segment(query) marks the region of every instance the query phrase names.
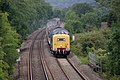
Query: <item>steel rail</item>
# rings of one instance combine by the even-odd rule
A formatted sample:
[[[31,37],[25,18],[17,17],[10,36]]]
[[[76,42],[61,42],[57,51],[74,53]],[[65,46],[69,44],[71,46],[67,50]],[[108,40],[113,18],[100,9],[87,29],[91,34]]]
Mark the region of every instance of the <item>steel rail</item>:
[[[33,76],[32,67],[32,58],[33,48],[35,41],[40,33],[41,33],[42,30],[44,30],[44,27],[41,31],[37,32],[36,31],[36,35],[34,32],[35,36],[31,44],[29,50],[29,52],[28,59],[29,57],[28,62],[29,60],[28,65],[29,70],[28,73],[28,80],[33,80]]]
[[[54,80],[54,78],[48,66],[47,67],[47,63],[45,59],[44,61],[45,54],[44,56],[44,48],[43,50],[44,46],[43,48],[44,42],[43,43],[41,39],[39,43],[40,44],[39,49],[41,49],[41,56],[39,53],[40,57],[41,61],[42,61],[42,65],[46,79],[47,80],[49,80],[50,79],[48,75],[47,70],[48,69],[52,78],[52,80]],[[43,34],[41,38],[42,39],[44,40],[45,39],[45,35]]]
[[[66,58],[66,59],[71,66],[75,71],[75,73],[76,71],[78,75],[84,80],[90,80],[78,70],[74,64],[69,61],[70,60]],[[68,77],[64,69],[61,65],[58,59],[56,57],[56,60],[59,66],[64,74],[68,80],[71,80],[69,76]]]
[[[45,63],[43,59],[43,50],[42,52],[43,48],[42,50],[43,46],[42,48],[43,44],[42,39],[44,39],[44,36],[42,32],[42,35],[38,45],[39,50],[39,54],[42,65],[43,71],[44,69],[44,74],[46,78],[46,80],[49,80],[46,69]],[[41,53],[41,54],[40,55],[40,53]]]
[[[79,71],[73,63],[72,64],[68,58],[66,59],[73,68],[83,80],[90,80],[88,78]]]
[[[70,80],[69,75],[68,77],[64,70],[60,64],[60,63],[56,57],[56,60],[60,68],[68,80]]]

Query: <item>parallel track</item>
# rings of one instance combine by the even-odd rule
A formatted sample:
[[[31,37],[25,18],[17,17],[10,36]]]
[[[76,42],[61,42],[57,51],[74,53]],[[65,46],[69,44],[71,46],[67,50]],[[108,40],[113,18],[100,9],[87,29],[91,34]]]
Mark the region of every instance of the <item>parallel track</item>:
[[[35,35],[34,39],[32,38],[33,39],[29,50],[29,56],[28,54],[29,57],[28,62],[29,60],[28,66],[28,70],[29,68],[28,73],[28,80],[33,80],[33,76],[32,63],[32,57],[33,49],[35,42],[35,41],[40,33],[41,37],[39,39],[38,46],[37,44],[39,51],[39,58],[42,64],[42,67],[44,72],[45,78],[47,80],[51,80],[49,79],[54,80],[53,74],[51,72],[48,65],[47,64],[46,60],[45,59],[44,48],[43,44],[44,46],[44,42],[45,34],[44,36],[45,32],[45,29],[42,29],[41,31],[34,33],[34,37]],[[77,75],[80,75],[77,77],[81,77],[82,80],[88,80],[74,65],[74,64],[69,61],[70,60],[66,58],[66,60],[72,68],[73,70],[74,68],[74,72],[75,71]],[[68,76],[68,72],[67,75],[64,69],[63,69],[60,63],[56,57],[56,59],[58,64],[65,76],[66,76],[67,80],[71,80],[72,79]]]
[[[28,60],[28,75],[27,73],[28,77],[27,79],[29,80],[33,80],[33,76],[32,63],[32,55],[35,41],[37,38],[39,34],[40,36],[40,33],[45,29],[41,29],[43,30],[33,33],[34,34],[27,39],[32,39],[32,41],[29,49]],[[32,37],[33,36],[35,37]]]
[[[51,72],[48,66],[47,67],[47,63],[45,59],[44,48],[43,44],[44,45],[43,39],[44,41],[45,37],[44,32],[43,34],[40,41],[38,47],[39,45],[39,49],[41,54],[39,54],[40,58],[42,62],[42,67],[43,65],[44,72],[46,79],[46,80],[50,80],[50,75],[52,79],[53,80],[54,80],[54,77],[53,77]],[[48,76],[48,71],[50,74]]]
[[[38,48],[39,53],[38,57],[39,55],[39,62],[40,60],[39,64],[41,61],[42,65],[41,66],[44,72],[43,73],[45,76],[45,80],[51,80],[49,79],[53,80],[54,80],[54,79],[50,70],[48,66],[47,67],[47,63],[44,58],[45,57],[44,52],[44,45],[43,47],[44,43],[44,40],[46,32],[45,34],[45,28],[40,31],[37,31],[32,34],[28,37],[29,38],[27,39],[32,41],[30,46],[28,54],[28,58],[27,63],[28,61],[27,68],[28,68],[27,71],[28,69],[27,74],[27,80],[33,80],[33,73],[34,75],[32,67],[33,66],[32,63],[33,65],[32,60],[33,50],[35,43],[36,40],[38,40],[37,48]],[[49,71],[49,76],[48,74]],[[50,76],[51,74],[51,78]]]
[[[73,63],[70,62],[68,58],[66,58],[66,59],[70,65],[76,72],[82,79],[83,80],[90,80],[85,76],[75,67]],[[70,77],[68,76],[67,75],[63,68],[62,68],[60,63],[59,62],[57,58],[56,59],[56,60],[59,66],[64,74],[68,80],[70,80]],[[46,28],[46,34],[48,38],[48,33]]]
[[[64,74],[68,80],[70,80],[70,79],[67,75],[64,70],[61,66],[61,65],[58,60],[59,59],[56,59],[59,66]]]
[[[46,79],[47,80],[49,80],[49,78],[47,74],[46,67],[44,59],[44,54],[43,56],[44,52],[43,50],[44,48],[43,49],[44,42],[43,42],[45,35],[43,33],[42,35],[38,45],[39,51],[39,56],[42,63],[42,65]],[[41,54],[40,55],[40,53],[41,53]]]
[[[70,62],[70,61],[67,57],[67,60],[69,63],[79,75],[83,80],[89,80],[87,77],[82,74],[72,62]]]
[[[80,77],[81,79],[79,80],[83,79],[81,80],[90,80],[80,72],[74,65],[74,63],[71,63],[68,58],[65,58],[65,59],[74,70]],[[67,73],[68,72],[65,72],[64,68],[60,65],[62,65],[59,60],[60,59],[56,59],[58,64],[66,77],[68,80],[72,80],[71,79]]]

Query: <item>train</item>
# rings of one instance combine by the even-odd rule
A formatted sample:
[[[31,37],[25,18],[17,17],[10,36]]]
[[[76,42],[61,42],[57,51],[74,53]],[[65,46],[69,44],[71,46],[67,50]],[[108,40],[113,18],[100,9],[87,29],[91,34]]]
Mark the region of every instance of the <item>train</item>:
[[[54,55],[65,55],[66,56],[70,54],[70,35],[68,31],[62,27],[60,26],[61,22],[59,18],[55,18],[51,20],[50,20],[47,25],[46,32],[48,33],[45,33],[49,36],[47,36],[48,40],[48,45],[49,43],[51,53]]]

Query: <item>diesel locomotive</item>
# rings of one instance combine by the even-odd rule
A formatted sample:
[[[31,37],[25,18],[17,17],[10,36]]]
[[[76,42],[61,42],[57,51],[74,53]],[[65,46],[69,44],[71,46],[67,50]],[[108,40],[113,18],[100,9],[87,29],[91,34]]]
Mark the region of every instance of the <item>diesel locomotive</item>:
[[[49,27],[48,25],[46,29],[48,36],[48,42],[50,46],[50,50],[53,55],[56,55],[61,54],[66,56],[69,55],[70,51],[70,37],[69,32],[65,29],[61,27],[60,26],[60,19],[56,18],[52,19],[52,20],[51,24],[50,22],[48,23]],[[52,24],[54,21],[54,25]]]

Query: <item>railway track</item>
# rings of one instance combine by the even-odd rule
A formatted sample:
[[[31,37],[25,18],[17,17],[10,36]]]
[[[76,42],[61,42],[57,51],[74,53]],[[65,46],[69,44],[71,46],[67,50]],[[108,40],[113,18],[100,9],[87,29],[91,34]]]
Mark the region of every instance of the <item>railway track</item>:
[[[71,62],[70,59],[66,58],[61,59],[57,58],[56,59],[56,60],[58,64],[66,78],[66,80],[89,80],[86,76],[81,73],[75,66],[74,63]],[[54,78],[52,75],[53,79],[54,79]],[[48,36],[47,33],[46,35]],[[75,74],[72,73],[74,72]],[[51,70],[50,72],[52,72]],[[72,76],[74,75],[74,77]],[[61,60],[62,60],[62,61],[61,62]],[[65,63],[64,64],[64,62],[65,62]],[[71,72],[71,70],[72,70],[72,71]],[[71,76],[70,77],[70,75],[71,75]]]
[[[81,73],[74,64],[73,61],[72,63],[70,58],[67,58],[67,60],[74,69],[83,80],[89,80],[86,76]]]
[[[42,65],[46,79],[47,80],[54,80],[54,79],[51,72],[50,71],[50,70],[45,59],[45,55],[44,52],[45,54],[44,50],[44,46],[43,46],[44,44],[43,40],[44,40],[46,35],[43,34],[40,41],[39,42],[38,46],[39,50],[40,51],[38,52],[42,54],[39,54],[39,56],[41,60],[42,64]]]
[[[33,33],[31,37],[30,35],[28,39],[32,39],[34,41],[32,41],[29,49],[28,58],[28,66],[27,64],[28,68],[28,72],[27,75],[28,75],[27,79],[29,80],[33,80],[33,76],[32,73],[33,75],[32,66],[32,58],[33,48],[35,41],[35,40],[40,33],[41,32],[37,32],[37,31]],[[32,37],[33,36],[35,37]]]
[[[29,49],[29,53],[28,53],[28,60],[27,61],[28,61],[27,67],[28,66],[28,73],[27,74],[28,75],[27,78],[28,80],[34,80],[34,77],[33,76],[35,73],[33,73],[33,69],[35,69],[33,68],[33,56],[34,54],[33,54],[34,53],[34,49],[35,49],[35,43],[38,43],[39,44],[39,41],[41,41],[41,38],[45,30],[45,29],[42,29],[41,31],[37,31],[32,34],[32,36],[29,36],[29,38],[28,39],[33,40],[31,41],[31,44]],[[39,65],[41,63],[41,60],[40,60]],[[43,68],[43,66],[42,67]],[[33,37],[32,37],[33,36]],[[45,75],[44,76],[45,76]],[[44,79],[43,79],[44,80]],[[46,79],[45,80],[46,80]]]
[[[61,69],[67,78],[69,80],[90,80],[80,72],[74,65],[74,63],[70,62],[68,58],[60,58],[56,59]]]
[[[49,66],[54,66],[56,65],[49,64],[49,59],[46,58],[45,54],[47,55],[44,50],[45,49],[44,42],[44,41],[46,37],[45,33],[46,35],[45,29],[41,29],[43,30],[37,32],[37,31],[30,36],[31,37],[27,38],[32,40],[31,45],[29,49],[29,53],[28,55],[29,57],[27,66],[28,66],[27,80],[86,80],[90,80],[90,79],[81,73],[75,66],[73,62],[71,62],[70,58],[56,58],[52,56],[49,56],[53,59],[50,61],[56,62],[57,63],[54,63],[58,65],[57,69],[55,69],[56,70],[58,69],[61,70],[60,72],[56,71],[54,71],[54,69],[53,69]],[[37,65],[35,64],[39,65],[37,66],[41,68],[40,69],[37,74],[36,71],[34,71],[34,67],[32,67]],[[33,60],[33,56],[34,56],[36,55],[35,59],[36,58],[38,58],[37,62],[36,61],[34,65],[33,65],[34,61]],[[56,77],[58,77],[57,75],[58,73],[60,74],[59,76],[59,79]],[[37,50],[39,52],[33,52]],[[61,77],[63,77],[65,78],[61,79],[60,78]],[[62,72],[62,76],[61,76],[61,71]],[[42,75],[42,79],[41,76],[39,75]],[[52,61],[54,60],[55,58],[55,61]],[[37,77],[37,78],[34,77],[38,76]],[[37,54],[32,54],[35,53]],[[36,73],[37,75],[34,74]],[[50,54],[49,52],[48,54]],[[55,72],[57,72],[57,74]],[[35,37],[32,37],[33,36]],[[36,45],[38,46],[35,46]],[[41,71],[41,74],[40,73]]]

